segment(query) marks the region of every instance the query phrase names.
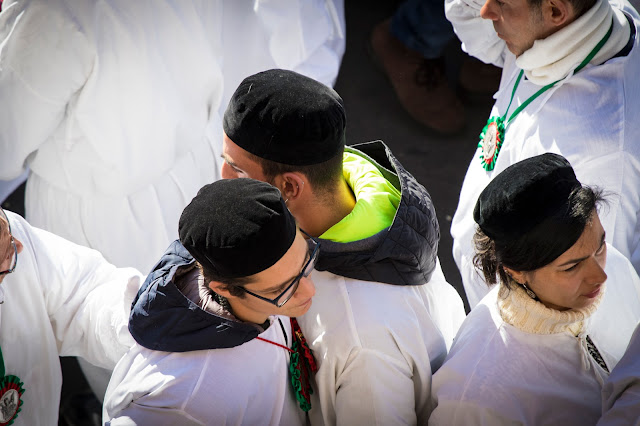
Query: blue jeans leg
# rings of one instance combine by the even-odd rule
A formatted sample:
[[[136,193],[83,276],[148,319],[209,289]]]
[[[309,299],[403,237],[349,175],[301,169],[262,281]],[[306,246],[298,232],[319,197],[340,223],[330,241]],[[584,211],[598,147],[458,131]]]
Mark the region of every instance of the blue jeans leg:
[[[444,0],[407,0],[399,6],[391,20],[391,33],[407,47],[420,53],[427,59],[432,59],[442,56],[446,46],[455,36],[452,25],[446,18],[444,10]]]

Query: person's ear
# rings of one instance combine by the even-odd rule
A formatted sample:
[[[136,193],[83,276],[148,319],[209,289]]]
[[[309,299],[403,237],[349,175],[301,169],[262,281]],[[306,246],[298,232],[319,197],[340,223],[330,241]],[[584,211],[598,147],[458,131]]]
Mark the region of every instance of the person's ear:
[[[526,283],[526,280],[525,273],[521,271],[516,271],[510,268],[506,267],[504,267],[505,272],[518,283],[522,284]]]
[[[288,204],[300,198],[305,190],[305,180],[302,174],[294,172],[287,172],[279,176],[277,180],[276,185],[281,192],[283,197]]]
[[[542,5],[541,4],[543,17],[551,26],[560,28],[571,22],[574,18],[575,13],[571,2],[567,0],[543,0]]]

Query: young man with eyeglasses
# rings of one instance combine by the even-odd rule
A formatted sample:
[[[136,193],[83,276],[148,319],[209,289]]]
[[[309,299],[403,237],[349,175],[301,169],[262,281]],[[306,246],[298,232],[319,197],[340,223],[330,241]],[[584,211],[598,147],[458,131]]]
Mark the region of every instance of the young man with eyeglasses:
[[[336,92],[318,82],[291,71],[269,70],[246,78],[236,90],[224,115],[222,178],[248,177],[268,182],[278,188],[301,228],[323,245],[313,276],[317,293],[310,311],[297,319],[319,363],[309,420],[314,424],[426,424],[428,418],[431,376],[443,361],[455,334],[465,315],[460,297],[444,278],[437,259],[439,228],[430,195],[402,166],[381,141],[345,148],[346,117],[342,100]]]
[[[103,421],[107,424],[177,425],[232,424],[296,425],[305,423],[305,411],[309,409],[309,378],[315,366],[311,354],[293,317],[303,315],[311,305],[315,289],[309,276],[318,257],[319,245],[313,241],[305,241],[277,188],[251,178],[215,182],[203,187],[182,213],[179,224],[180,240],[173,243],[150,274],[134,302],[129,328],[137,343],[115,368],[105,399]]]
[[[131,303],[144,277],[133,268],[117,268],[106,261],[97,251],[77,245],[50,233],[31,226],[20,216],[0,209],[0,424],[13,424],[35,425],[56,423],[58,417],[62,379],[59,356],[79,356],[98,366],[111,369],[134,343],[127,329],[127,324]]]

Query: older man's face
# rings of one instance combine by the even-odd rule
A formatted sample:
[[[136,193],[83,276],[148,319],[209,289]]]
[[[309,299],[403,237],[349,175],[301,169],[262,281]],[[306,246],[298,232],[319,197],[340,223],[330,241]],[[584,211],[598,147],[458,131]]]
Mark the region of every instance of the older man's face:
[[[498,37],[504,40],[508,48],[514,55],[519,56],[527,50],[532,47],[535,40],[543,39],[553,33],[556,29],[547,23],[543,11],[544,5],[547,0],[543,0],[543,6],[539,7],[530,5],[528,0],[486,0],[480,12],[482,18],[491,20]]]
[[[21,242],[13,236],[13,240],[15,244],[15,250],[12,241],[12,236],[10,233],[8,221],[3,211],[0,210],[0,283],[2,282],[7,274],[6,272],[14,265],[16,253],[20,253],[24,247]]]

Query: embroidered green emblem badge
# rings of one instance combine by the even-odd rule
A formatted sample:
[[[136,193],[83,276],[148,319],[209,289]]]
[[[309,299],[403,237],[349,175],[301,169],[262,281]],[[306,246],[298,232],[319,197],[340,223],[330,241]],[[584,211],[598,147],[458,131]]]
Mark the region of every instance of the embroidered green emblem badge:
[[[3,377],[0,383],[0,426],[11,425],[17,417],[22,408],[23,403],[22,396],[25,391],[23,387],[23,384],[17,376],[12,375],[8,375]]]
[[[480,155],[481,162],[485,170],[489,171],[493,170],[504,139],[505,127],[503,117],[493,117],[490,118],[480,134],[480,141],[477,148],[481,148]]]

